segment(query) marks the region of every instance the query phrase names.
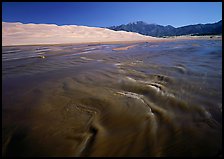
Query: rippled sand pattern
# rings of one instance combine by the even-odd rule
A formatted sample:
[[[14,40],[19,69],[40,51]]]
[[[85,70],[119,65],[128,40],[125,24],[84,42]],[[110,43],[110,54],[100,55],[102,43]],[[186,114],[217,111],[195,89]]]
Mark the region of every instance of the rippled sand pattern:
[[[2,96],[3,100],[2,113],[2,149],[4,157],[21,156],[80,156],[84,157],[91,156],[118,156],[122,157],[131,156],[222,156],[222,60],[222,48],[221,41],[214,41],[199,40],[195,41],[184,41],[153,43],[140,43],[132,45],[129,49],[114,49],[128,47],[128,44],[68,45],[3,47],[2,66],[3,81]]]

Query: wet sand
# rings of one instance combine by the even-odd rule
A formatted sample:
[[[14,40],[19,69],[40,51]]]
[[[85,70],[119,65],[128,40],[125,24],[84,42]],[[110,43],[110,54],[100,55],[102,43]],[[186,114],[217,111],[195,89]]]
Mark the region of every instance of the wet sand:
[[[136,46],[138,45],[129,45],[131,46],[121,47],[115,48],[113,49],[114,51],[127,50]]]
[[[222,40],[182,40],[178,41],[129,44],[94,44],[35,46],[19,46],[3,47],[2,70],[3,77],[2,92],[3,103],[2,110],[2,144],[3,156],[7,157],[16,156],[107,156],[145,156],[149,157],[154,156],[221,156],[222,143]],[[117,48],[128,48],[112,51]],[[46,58],[38,58],[42,55]]]

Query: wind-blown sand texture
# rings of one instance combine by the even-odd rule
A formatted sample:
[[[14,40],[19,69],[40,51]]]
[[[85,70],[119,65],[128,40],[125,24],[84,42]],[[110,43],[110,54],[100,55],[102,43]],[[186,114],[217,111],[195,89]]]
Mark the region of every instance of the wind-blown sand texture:
[[[2,46],[17,45],[23,45],[46,44],[57,44],[74,43],[78,43],[101,42],[113,42],[118,41],[116,42],[125,41],[141,41],[154,40],[159,39],[153,37],[141,35],[141,34],[123,31],[114,31],[109,29],[103,28],[92,27],[72,25],[68,25],[60,26],[53,24],[30,24],[14,23],[2,22],[2,33],[3,33],[2,37],[3,41]]]

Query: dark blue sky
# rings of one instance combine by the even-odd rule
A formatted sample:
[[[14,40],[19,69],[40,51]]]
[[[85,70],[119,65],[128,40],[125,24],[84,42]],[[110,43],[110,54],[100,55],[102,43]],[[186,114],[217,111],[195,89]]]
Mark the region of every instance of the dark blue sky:
[[[62,25],[68,24],[101,27],[105,27],[115,25],[126,24],[130,22],[139,21],[144,21],[148,23],[154,23],[162,25],[172,25],[176,27],[192,24],[203,23],[211,23],[216,22],[222,19],[222,2],[138,2],[84,2],[37,2],[2,2],[2,18],[4,22],[11,22],[34,23],[42,23]]]

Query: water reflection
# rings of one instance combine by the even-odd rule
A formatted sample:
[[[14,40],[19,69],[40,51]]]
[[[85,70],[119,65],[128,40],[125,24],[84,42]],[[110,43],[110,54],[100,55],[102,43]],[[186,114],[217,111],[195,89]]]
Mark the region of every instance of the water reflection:
[[[72,45],[3,47],[2,62],[3,86],[2,90],[3,96],[2,116],[3,124],[2,130],[3,148],[3,156],[138,156],[215,156],[221,152],[222,130],[222,67],[221,63],[222,51],[221,41],[192,40],[187,41],[152,43],[140,43],[128,49],[114,49],[128,46],[119,44],[97,45]],[[47,58],[40,58],[40,53]]]

